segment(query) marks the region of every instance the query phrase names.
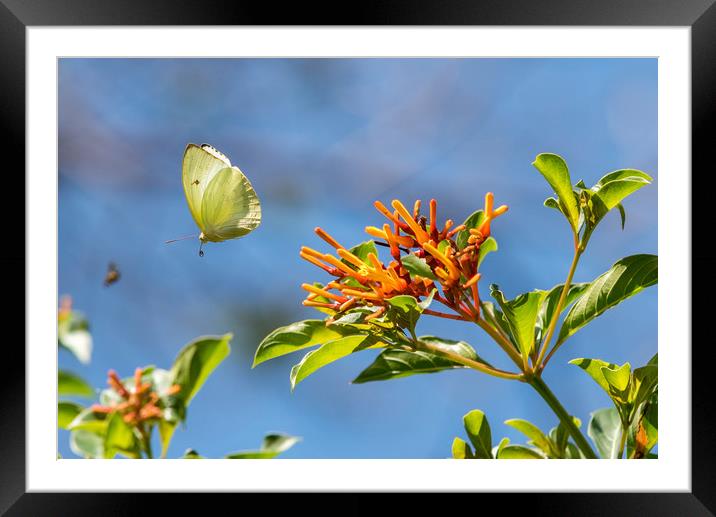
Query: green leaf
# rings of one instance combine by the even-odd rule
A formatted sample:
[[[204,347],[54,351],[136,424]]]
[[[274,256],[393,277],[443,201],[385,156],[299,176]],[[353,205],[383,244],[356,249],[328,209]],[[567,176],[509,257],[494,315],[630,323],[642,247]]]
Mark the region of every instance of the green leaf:
[[[464,249],[467,245],[470,234],[469,229],[477,229],[484,221],[484,210],[477,210],[464,221],[465,229],[457,233],[456,239],[456,243],[459,250]]]
[[[464,426],[470,441],[474,449],[476,458],[483,459],[488,459],[492,458],[491,450],[492,448],[492,442],[490,426],[484,412],[477,410],[472,410],[463,417]]]
[[[610,210],[620,204],[622,200],[634,192],[651,183],[652,179],[649,175],[641,171],[630,169],[624,169],[609,173],[602,177],[591,190],[597,193],[597,194],[608,210]]]
[[[488,301],[481,301],[482,316],[495,326],[496,326],[505,334],[509,336],[511,332],[508,322],[503,313],[495,307],[493,303]],[[519,348],[513,343],[514,348],[519,352]]]
[[[411,253],[401,258],[401,262],[404,268],[409,272],[412,278],[416,275],[433,280],[437,280],[437,278],[434,274],[424,258],[417,257],[414,253]]]
[[[504,423],[518,430],[530,439],[533,445],[544,451],[545,454],[550,455],[554,455],[555,452],[549,439],[539,428],[527,420],[519,419],[512,419],[504,421]]]
[[[635,369],[633,373],[632,384],[632,392],[630,395],[630,401],[637,406],[649,399],[658,387],[658,364],[654,364],[650,363],[643,367]]]
[[[533,164],[548,182],[557,195],[562,212],[566,217],[571,227],[576,232],[578,227],[579,213],[579,209],[574,194],[568,168],[563,158],[555,154],[547,153],[542,153],[537,156]]]
[[[112,458],[117,454],[122,454],[131,458],[137,458],[140,456],[139,449],[139,444],[134,434],[132,427],[125,423],[122,416],[119,412],[114,412],[108,420],[106,432],[104,438],[104,457],[108,459]]]
[[[500,455],[503,449],[510,444],[510,442],[509,438],[505,437],[499,442],[498,446],[493,447],[492,451],[493,457],[497,459]]]
[[[324,320],[304,320],[276,329],[263,339],[256,352],[252,368],[270,359],[281,356],[317,345],[323,344],[347,335],[355,334],[355,330],[338,325],[327,326]]]
[[[376,344],[376,340],[367,335],[353,335],[327,342],[319,348],[306,354],[300,362],[292,368],[290,375],[291,390],[293,391],[297,384],[319,369],[346,356],[358,351],[377,346],[382,346],[382,343]]]
[[[519,445],[507,445],[500,450],[496,459],[545,459],[540,453],[533,449]]]
[[[618,261],[606,272],[593,281],[585,290],[569,311],[562,325],[557,343],[559,345],[589,322],[602,314],[608,309],[648,287],[657,283],[658,273],[658,257],[654,255],[641,254],[623,258]]]
[[[608,394],[610,394],[610,385],[603,373],[603,369],[616,369],[620,367],[613,363],[608,363],[598,359],[577,358],[569,361],[569,364],[577,365],[590,375],[600,386]]]
[[[58,394],[61,396],[73,396],[94,397],[95,395],[94,389],[85,381],[80,377],[70,372],[63,370],[58,370]]]
[[[349,249],[349,251],[365,263],[369,263],[368,255],[372,253],[378,258],[378,252],[374,241],[370,240],[361,243]],[[343,262],[353,269],[357,269],[354,265],[348,262],[344,259],[341,259]]]
[[[436,290],[433,290],[429,297],[419,303],[415,297],[408,295],[400,295],[387,299],[389,305],[387,317],[397,326],[408,330],[414,335],[417,322],[425,308],[429,306]]]
[[[222,336],[207,336],[198,338],[188,344],[179,352],[168,375],[166,371],[157,369],[145,370],[145,375],[150,375],[149,379],[160,395],[165,394],[162,398],[164,409],[163,419],[159,421],[158,427],[162,449],[162,456],[165,456],[177,425],[185,418],[186,410],[190,402],[216,367],[229,355],[230,351],[229,343],[233,336],[229,333]],[[178,394],[168,397],[165,392],[174,384],[178,384],[182,388]]]
[[[242,451],[236,452],[226,455],[226,459],[270,459],[274,458],[292,447],[302,439],[302,438],[280,433],[273,433],[265,436],[260,450],[246,451]]]
[[[256,450],[248,450],[246,451],[240,451],[228,454],[224,457],[227,459],[271,459],[275,458],[278,454]]]
[[[261,451],[273,452],[279,454],[288,450],[301,441],[300,437],[293,436],[281,433],[272,433],[266,435],[263,441]]]
[[[546,291],[537,290],[519,295],[515,299],[507,301],[497,285],[493,284],[490,287],[492,296],[499,304],[508,323],[510,329],[510,333],[516,342],[523,357],[529,356],[533,352],[535,341],[535,329],[537,322],[538,314],[543,301],[547,295]]]
[[[60,401],[58,404],[58,427],[62,429],[68,429],[69,424],[72,422],[83,409],[83,407],[76,403],[68,401]]]
[[[185,451],[183,455],[180,459],[204,459],[206,458],[202,456],[195,450],[190,448]]]
[[[207,336],[198,338],[187,345],[180,351],[172,366],[171,371],[173,379],[173,384],[177,384],[182,388],[177,396],[187,406],[216,367],[229,355],[230,349],[229,342],[233,337],[231,333],[220,336]]]
[[[453,441],[451,450],[453,459],[474,459],[474,456],[470,447],[465,441],[460,438],[455,437]]]
[[[567,457],[569,443],[570,434],[565,425],[560,421],[557,427],[552,429],[549,435],[556,448],[559,453],[559,457]],[[581,428],[581,420],[576,417],[572,417],[572,419],[577,428]],[[576,456],[578,459],[579,455]]]
[[[91,431],[83,430],[73,430],[70,435],[70,447],[73,452],[79,456],[85,458],[104,458],[104,440],[103,435]]]
[[[564,286],[564,284],[559,284],[551,289],[546,296],[540,308],[537,319],[535,339],[536,343],[541,343],[545,335],[547,329],[553,317]],[[567,310],[572,303],[585,291],[589,284],[587,283],[571,284],[563,306],[560,312]]]
[[[387,380],[425,373],[432,373],[455,368],[464,368],[464,366],[440,355],[421,350],[415,351],[410,351],[390,348],[382,351],[371,365],[362,372],[352,382],[356,384],[374,381]],[[420,336],[419,341],[429,343],[467,358],[484,362],[476,353],[472,347],[463,341],[454,341],[432,336]]]
[[[626,218],[626,213],[624,208],[622,204],[620,203],[616,205],[618,209],[620,214],[621,228],[623,230],[624,230]]]
[[[562,213],[559,203],[557,199],[552,197],[548,197],[542,204],[546,207],[554,209]]]
[[[497,251],[498,249],[497,241],[491,236],[490,236],[480,245],[478,253],[478,268],[479,268],[486,255],[493,251]]]
[[[614,459],[618,458],[622,423],[616,408],[604,408],[591,413],[591,419],[588,428],[588,434],[595,444],[600,454],[603,459]]]
[[[585,459],[585,457],[576,445],[568,441],[565,451],[564,456],[565,459]]]
[[[443,239],[443,240],[439,242],[437,248],[440,253],[445,254],[446,250],[451,247],[451,242],[447,239]]]
[[[92,432],[97,434],[104,435],[107,427],[108,419],[107,415],[103,413],[96,413],[90,408],[84,408],[67,426],[67,430],[80,430]]]
[[[584,216],[585,230],[580,242],[580,247],[584,249],[594,230],[606,214],[616,207],[620,213],[622,230],[624,226],[626,215],[624,208],[621,203],[627,196],[651,182],[651,177],[640,171],[626,169],[607,174],[595,185],[590,189],[579,192],[580,205]]]
[[[71,352],[78,360],[84,364],[88,364],[91,360],[92,346],[92,337],[89,331],[89,325],[86,319],[82,313],[76,311],[72,311],[64,317],[58,318],[58,345],[63,348]]]
[[[607,366],[602,368],[602,373],[609,386],[618,392],[623,392],[627,390],[631,377],[631,367],[628,362],[621,366],[622,367],[612,368]]]

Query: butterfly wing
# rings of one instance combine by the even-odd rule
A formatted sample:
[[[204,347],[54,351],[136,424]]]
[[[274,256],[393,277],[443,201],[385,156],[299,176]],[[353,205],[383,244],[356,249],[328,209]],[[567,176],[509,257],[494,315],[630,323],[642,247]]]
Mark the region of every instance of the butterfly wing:
[[[182,169],[182,181],[185,194],[191,215],[200,229],[204,231],[201,214],[201,202],[205,191],[210,181],[220,170],[231,166],[229,161],[225,156],[206,144],[199,146],[190,143],[185,150]]]
[[[261,210],[259,200],[251,184],[244,174],[236,167],[228,167],[222,169],[212,177],[204,192],[201,204],[201,218],[204,226],[203,230],[207,239],[214,242],[219,242],[230,239],[240,237],[247,234],[259,226],[261,219]]]

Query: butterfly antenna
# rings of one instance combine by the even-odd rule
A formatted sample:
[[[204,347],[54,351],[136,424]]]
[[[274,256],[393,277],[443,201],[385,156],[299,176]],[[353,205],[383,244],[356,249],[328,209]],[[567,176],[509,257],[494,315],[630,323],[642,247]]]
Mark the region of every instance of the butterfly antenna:
[[[196,238],[199,236],[196,234],[191,234],[193,235],[188,235],[177,238],[176,239],[166,240],[165,243],[166,244],[172,243],[185,240],[192,238]]]
[[[199,251],[199,256],[202,257],[204,256],[203,247],[204,242],[202,241],[201,240]]]

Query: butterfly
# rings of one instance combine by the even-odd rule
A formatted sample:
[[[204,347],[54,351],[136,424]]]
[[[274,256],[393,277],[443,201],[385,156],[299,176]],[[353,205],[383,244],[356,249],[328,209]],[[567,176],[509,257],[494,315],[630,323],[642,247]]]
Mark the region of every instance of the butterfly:
[[[118,281],[120,279],[121,275],[115,263],[109,262],[108,269],[104,281],[104,286],[107,287]]]
[[[219,242],[244,236],[258,227],[261,221],[261,209],[258,197],[250,182],[238,167],[232,165],[226,156],[208,144],[196,145],[190,143],[186,148],[183,159],[182,172],[182,179],[184,191],[190,212],[199,229],[200,250],[198,255],[203,256],[202,246],[207,242]]]

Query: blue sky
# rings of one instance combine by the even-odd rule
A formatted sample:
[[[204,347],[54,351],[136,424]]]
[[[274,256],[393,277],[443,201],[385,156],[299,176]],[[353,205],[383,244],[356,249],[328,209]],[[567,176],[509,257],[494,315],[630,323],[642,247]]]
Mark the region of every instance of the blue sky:
[[[529,386],[462,370],[359,385],[349,383],[371,361],[376,352],[364,351],[320,370],[290,393],[288,373],[302,354],[276,359],[251,370],[251,358],[261,338],[275,327],[316,315],[302,305],[301,283],[324,280],[321,271],[298,258],[300,245],[321,246],[312,228],[322,225],[340,241],[358,243],[366,238],[362,228],[382,222],[371,202],[437,198],[440,217],[461,221],[481,205],[486,190],[511,209],[492,226],[501,249],[482,264],[484,296],[489,283],[498,283],[509,297],[536,288],[549,288],[563,281],[571,259],[571,237],[565,221],[541,204],[551,191],[531,163],[539,152],[556,152],[567,159],[573,179],[592,184],[606,172],[627,167],[647,171],[656,181],[626,201],[627,223],[623,233],[613,213],[602,223],[576,273],[576,281],[592,280],[623,255],[657,252],[657,60],[644,59],[62,59],[59,68],[59,294],[69,294],[90,320],[95,346],[92,364],[83,366],[61,351],[59,365],[81,374],[97,387],[103,387],[108,368],[129,376],[137,365],[168,367],[181,347],[198,335],[233,332],[232,352],[190,405],[186,427],[176,433],[168,456],[179,456],[189,446],[211,457],[258,446],[266,431],[284,431],[304,438],[285,458],[448,458],[452,437],[463,435],[461,416],[475,407],[486,411],[496,437],[521,438],[501,422],[509,418],[526,418],[548,430],[557,420]],[[657,288],[651,288],[604,315],[570,339],[552,361],[544,377],[568,409],[587,423],[590,411],[610,405],[608,398],[585,373],[566,362],[577,356],[643,365],[657,350]],[[243,239],[207,246],[199,259],[195,240],[165,245],[164,240],[196,232],[181,187],[181,157],[187,142],[210,143],[225,153],[251,180],[262,202],[263,221],[259,229]],[[467,324],[424,318],[419,332],[469,341],[485,358],[509,366],[480,330]],[[107,289],[101,283],[109,261],[117,262],[123,279]],[[67,432],[59,431],[60,453],[70,457]]]

